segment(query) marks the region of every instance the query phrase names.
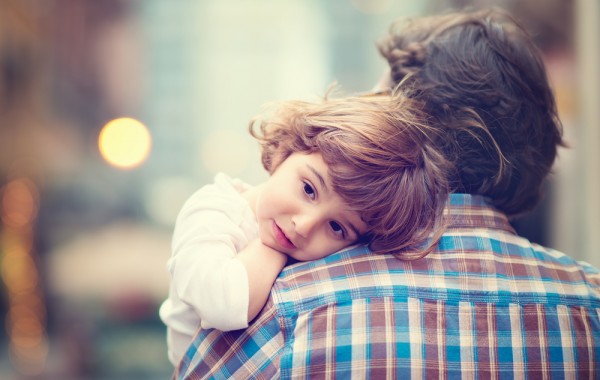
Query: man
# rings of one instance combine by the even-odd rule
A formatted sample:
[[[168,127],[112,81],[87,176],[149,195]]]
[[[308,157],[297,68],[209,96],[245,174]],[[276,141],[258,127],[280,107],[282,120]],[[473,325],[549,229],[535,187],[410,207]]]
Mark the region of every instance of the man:
[[[177,378],[320,378],[324,377],[385,378],[478,378],[501,377],[509,378],[600,377],[600,272],[557,251],[537,245],[516,234],[507,218],[530,211],[540,198],[540,190],[556,156],[557,148],[563,144],[561,126],[540,55],[524,31],[505,14],[485,11],[432,17],[416,20],[401,30],[391,32],[379,49],[390,65],[390,76],[385,82],[393,91],[402,91],[419,100],[440,132],[431,137],[437,146],[454,164],[453,191],[447,203],[447,226],[434,251],[419,260],[403,260],[390,256],[372,254],[367,247],[356,247],[313,262],[299,263],[286,267],[276,281],[267,305],[247,330],[222,333],[216,330],[200,331],[178,369]]]

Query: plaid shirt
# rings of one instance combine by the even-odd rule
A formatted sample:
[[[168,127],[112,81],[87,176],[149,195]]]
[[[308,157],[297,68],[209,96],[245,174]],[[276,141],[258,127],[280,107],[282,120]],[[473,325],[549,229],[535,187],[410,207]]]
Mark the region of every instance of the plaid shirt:
[[[466,379],[477,378],[529,379],[570,378],[600,378],[600,272],[588,264],[576,261],[556,251],[536,245],[516,235],[505,216],[487,205],[482,197],[453,193],[449,203],[450,225],[435,251],[423,259],[403,262],[391,256],[377,255],[362,247],[346,250],[317,261],[298,263],[284,269],[275,284],[267,305],[248,329],[225,333],[215,330],[200,331],[177,370],[176,377],[182,379],[215,378],[219,379],[324,378],[391,379],[438,378]]]

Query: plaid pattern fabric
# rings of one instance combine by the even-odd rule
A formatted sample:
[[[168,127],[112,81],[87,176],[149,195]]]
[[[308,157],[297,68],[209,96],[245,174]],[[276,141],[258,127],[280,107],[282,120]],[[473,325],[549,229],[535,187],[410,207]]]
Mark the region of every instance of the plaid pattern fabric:
[[[283,339],[273,303],[270,299],[267,304],[255,321],[245,330],[232,331],[225,333],[214,329],[200,330],[181,362],[176,375],[176,379],[272,379],[279,378],[279,359],[283,346]]]
[[[581,379],[600,378],[600,274],[597,269],[555,251],[531,243],[515,234],[504,215],[489,207],[482,197],[453,193],[448,206],[450,225],[435,251],[422,260],[402,261],[392,257],[372,254],[364,247],[353,248],[316,261],[295,264],[284,269],[275,284],[269,302],[257,320],[245,331],[223,333],[213,330],[200,332],[178,369],[178,378],[198,379],[203,378],[310,378],[405,379],[438,378],[463,379],[493,378],[504,379]]]

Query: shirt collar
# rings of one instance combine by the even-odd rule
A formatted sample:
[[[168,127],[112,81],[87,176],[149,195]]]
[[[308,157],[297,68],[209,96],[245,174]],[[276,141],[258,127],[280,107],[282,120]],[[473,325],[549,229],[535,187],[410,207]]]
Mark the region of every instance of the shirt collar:
[[[498,229],[514,233],[515,231],[508,221],[507,215],[496,209],[486,197],[479,195],[454,193],[450,195],[445,211],[445,215],[449,217],[448,229],[475,228],[487,228]]]

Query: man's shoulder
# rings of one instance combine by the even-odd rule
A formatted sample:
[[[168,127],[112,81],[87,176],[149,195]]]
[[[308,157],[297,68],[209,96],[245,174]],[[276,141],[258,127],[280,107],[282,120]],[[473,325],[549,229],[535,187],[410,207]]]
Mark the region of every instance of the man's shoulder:
[[[407,285],[401,281],[397,281],[397,277],[410,266],[409,262],[400,260],[390,255],[383,255],[375,254],[365,246],[356,246],[333,254],[322,259],[308,262],[298,262],[287,267],[281,272],[274,285],[272,293],[273,300],[282,315],[296,314],[330,304],[346,303],[359,299],[383,297],[391,294],[400,295],[399,288]]]
[[[453,230],[444,235],[433,252],[420,260],[402,260],[390,255],[380,255],[372,252],[365,246],[354,247],[315,261],[296,263],[285,268],[276,280],[271,295],[280,316],[293,316],[325,306],[347,304],[364,300],[388,299],[397,302],[407,302],[408,298],[427,300],[443,300],[451,302],[496,302],[526,304],[533,298],[561,304],[576,304],[600,307],[600,272],[594,267],[555,250],[534,244],[510,231],[495,228],[485,229],[462,228]]]

